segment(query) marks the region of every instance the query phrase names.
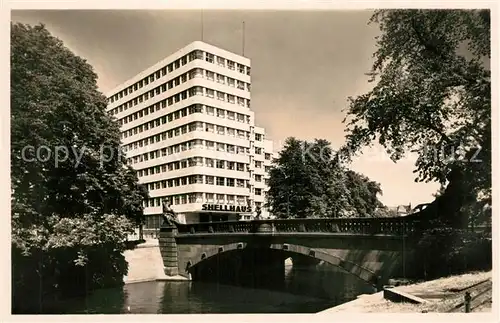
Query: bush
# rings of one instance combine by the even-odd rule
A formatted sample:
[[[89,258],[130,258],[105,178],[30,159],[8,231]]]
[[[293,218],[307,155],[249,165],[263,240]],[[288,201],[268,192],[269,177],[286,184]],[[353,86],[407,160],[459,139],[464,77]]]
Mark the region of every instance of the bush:
[[[127,274],[127,264],[122,253],[111,245],[88,246],[84,250],[73,248],[58,248],[47,251],[35,250],[28,256],[22,254],[21,250],[13,245],[12,250],[12,312],[25,314],[46,313],[50,312],[52,308],[57,307],[57,303],[62,300],[73,297],[84,296],[99,288],[123,286],[123,276]],[[84,265],[80,264],[76,260],[83,250],[85,253],[86,261]]]
[[[481,233],[438,226],[434,228],[426,230],[420,238],[416,248],[417,275],[421,278],[430,279],[455,274],[459,274],[475,270],[487,270],[492,268],[492,245],[491,236]]]

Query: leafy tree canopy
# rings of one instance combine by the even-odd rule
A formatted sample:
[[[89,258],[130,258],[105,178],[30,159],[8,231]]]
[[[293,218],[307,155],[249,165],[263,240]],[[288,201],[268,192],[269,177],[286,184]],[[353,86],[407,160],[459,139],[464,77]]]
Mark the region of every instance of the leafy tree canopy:
[[[286,140],[285,145],[271,169],[268,196],[268,204],[276,216],[283,218],[292,218],[346,216],[355,216],[359,217],[372,216],[375,209],[382,204],[376,196],[381,193],[380,185],[370,180],[366,177],[343,167],[333,159],[335,155],[330,146],[329,142],[318,138],[313,142],[302,141],[291,137]]]
[[[377,10],[369,22],[379,23],[381,35],[377,40],[377,50],[374,54],[374,63],[370,74],[376,86],[367,93],[351,99],[346,118],[347,127],[347,141],[340,154],[349,158],[364,146],[369,145],[375,140],[385,147],[394,161],[400,160],[408,151],[418,153],[416,165],[417,181],[438,181],[443,184],[448,183],[447,190],[440,198],[440,204],[449,209],[448,214],[454,214],[461,206],[480,196],[491,196],[491,87],[489,63],[490,59],[490,15],[488,10]]]
[[[119,125],[106,113],[106,99],[98,90],[96,81],[97,77],[90,65],[67,49],[60,40],[52,36],[43,25],[31,26],[18,23],[11,25],[11,167],[13,244],[27,253],[33,248],[48,249],[63,246],[67,247],[105,243],[117,243],[123,241],[133,222],[143,222],[142,201],[148,192],[139,187],[135,171],[126,165],[120,147]]]

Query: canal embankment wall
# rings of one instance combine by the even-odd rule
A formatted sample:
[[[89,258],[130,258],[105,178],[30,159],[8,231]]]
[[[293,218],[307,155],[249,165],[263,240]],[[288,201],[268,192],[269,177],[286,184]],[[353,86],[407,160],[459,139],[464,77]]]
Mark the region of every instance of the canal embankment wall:
[[[165,276],[163,260],[160,250],[158,239],[147,239],[145,242],[138,244],[132,249],[126,250],[124,253],[124,257],[128,264],[128,273],[123,279],[125,284],[126,284],[150,281],[173,280],[186,280],[186,278],[179,276]]]

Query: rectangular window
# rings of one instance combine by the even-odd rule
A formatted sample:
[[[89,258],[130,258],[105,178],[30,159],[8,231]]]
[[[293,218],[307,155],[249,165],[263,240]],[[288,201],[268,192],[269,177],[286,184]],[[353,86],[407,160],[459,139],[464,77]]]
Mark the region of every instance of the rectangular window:
[[[201,113],[203,112],[203,108],[201,104],[196,104],[189,107],[189,113],[192,114],[197,113]]]
[[[208,203],[213,203],[214,201],[214,194],[212,193],[205,193],[206,199]]]
[[[196,59],[203,59],[203,51],[199,50],[196,50],[195,53]]]
[[[231,178],[227,178],[226,181],[226,186],[234,187],[235,185],[235,179]]]
[[[217,57],[217,63],[220,67],[221,66],[225,67],[225,59],[222,57]]]
[[[223,177],[217,177],[216,181],[216,185],[220,186],[224,186],[224,183],[225,181]]]
[[[225,110],[221,109],[217,109],[216,111],[217,115],[217,117],[221,118],[225,118]]]
[[[255,177],[255,181],[257,182],[261,182],[262,180],[262,175],[257,175],[256,173]]]
[[[245,83],[240,81],[237,81],[237,88],[243,90],[245,89]]]
[[[214,176],[205,176],[205,184],[212,185],[214,185]]]
[[[208,105],[206,108],[207,114],[213,116],[214,114],[214,110],[216,110],[212,107],[208,107]]]
[[[223,126],[217,126],[217,133],[221,135],[225,135],[225,131],[223,130],[225,130]]]
[[[220,74],[218,74],[217,77],[217,82],[223,84],[225,83],[225,76]]]
[[[212,133],[214,132],[214,128],[215,128],[213,124],[206,124],[206,131],[208,132],[212,132]]]
[[[225,144],[221,143],[217,143],[217,151],[223,152],[224,150],[225,152]]]
[[[262,190],[259,188],[255,188],[255,195],[259,196],[262,195]]]
[[[228,68],[231,70],[235,70],[235,62],[228,60],[227,63]]]
[[[189,76],[190,79],[194,78],[198,78],[203,77],[203,70],[199,68],[197,68],[195,69],[190,71]]]
[[[217,94],[217,96],[218,100],[225,101],[225,93],[223,92],[218,91]]]
[[[205,165],[208,167],[212,167],[213,169],[214,165],[214,160],[209,158],[205,158]]]
[[[212,80],[213,82],[215,75],[215,73],[210,71],[206,71],[206,77],[208,80]]]
[[[206,89],[206,96],[211,97],[209,98],[214,98],[214,90],[210,89]]]
[[[209,53],[205,53],[205,60],[210,63],[214,63],[214,55]]]
[[[222,204],[224,204],[225,201],[224,196],[223,194],[218,194],[216,195],[217,199],[217,203]]]
[[[238,72],[241,72],[239,73],[245,74],[245,66],[241,64],[237,64],[238,66]]]
[[[220,169],[224,169],[225,167],[225,161],[221,160],[217,160],[216,163],[216,168]]]
[[[271,154],[267,153],[265,153],[265,158],[266,160],[270,160],[271,158]]]
[[[235,97],[234,95],[228,94],[227,97],[227,101],[230,103],[234,104],[235,102]],[[234,120],[234,112],[231,114],[233,115],[233,119],[230,120]]]
[[[215,146],[215,143],[212,141],[206,141],[206,146],[208,150],[214,150]]]
[[[229,78],[227,80],[227,84],[230,86],[235,87],[235,79]]]

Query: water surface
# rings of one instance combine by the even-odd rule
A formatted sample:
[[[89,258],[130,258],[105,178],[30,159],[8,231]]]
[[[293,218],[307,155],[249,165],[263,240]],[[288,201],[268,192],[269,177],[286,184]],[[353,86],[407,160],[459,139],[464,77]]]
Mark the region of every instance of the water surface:
[[[315,313],[356,298],[357,295],[374,291],[370,286],[352,275],[329,266],[319,266],[314,269],[294,269],[290,266],[286,266],[285,284],[278,290],[275,288],[263,289],[198,282],[149,282],[129,284],[122,288],[99,290],[85,298],[72,300],[67,302],[51,312],[71,314],[118,314],[122,313],[147,314],[198,314],[237,313]]]

